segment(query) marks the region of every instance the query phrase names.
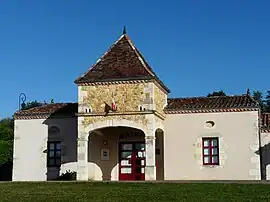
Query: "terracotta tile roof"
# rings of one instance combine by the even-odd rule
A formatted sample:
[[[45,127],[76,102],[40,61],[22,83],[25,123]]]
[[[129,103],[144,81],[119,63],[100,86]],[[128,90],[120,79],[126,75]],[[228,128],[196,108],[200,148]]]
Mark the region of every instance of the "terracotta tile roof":
[[[263,113],[261,116],[261,124],[263,132],[270,132],[270,113]]]
[[[179,98],[169,98],[167,107],[165,109],[166,113],[174,112],[179,113],[185,113],[208,112],[213,112],[220,109],[230,111],[240,110],[241,111],[251,109],[249,110],[254,110],[258,109],[257,102],[253,100],[250,96],[246,95],[242,95],[240,96],[229,96],[205,97]],[[18,111],[14,114],[15,118],[26,117],[30,118],[44,116],[74,116],[78,111],[78,103],[56,103],[54,104],[50,104],[44,105],[40,107],[36,107],[31,109]],[[262,125],[270,126],[270,114],[265,114],[261,117],[263,118]]]
[[[206,97],[202,97],[180,98],[169,98],[167,107],[165,109],[166,112],[175,111],[181,111],[183,112],[188,111],[192,112],[196,111],[200,112],[204,110],[210,110],[229,109],[233,109],[254,108],[258,108],[258,106],[257,102],[252,99],[249,95],[242,95],[238,96],[224,96]]]
[[[78,104],[76,103],[55,103],[51,104],[47,104],[39,107],[35,107],[27,110],[20,110],[16,112],[15,111],[14,118],[17,119],[15,118],[27,117],[32,118],[37,117],[54,116],[74,116],[76,112],[77,114],[78,108]]]
[[[169,98],[167,107],[165,108],[165,112],[175,111],[184,113],[188,112],[192,113],[201,112],[211,112],[211,110],[225,109],[231,109],[227,111],[236,111],[232,109],[249,109],[253,110],[258,108],[257,104],[251,97],[246,95],[240,96],[231,96],[209,97],[211,98],[203,97],[181,98]],[[78,103],[55,103],[53,104],[48,104],[38,107],[32,108],[27,110],[23,110],[17,111],[14,115],[14,119],[32,119],[53,117],[61,116],[59,117],[68,116],[66,117],[74,116],[78,111]],[[261,115],[261,120],[262,132],[270,132],[270,113],[265,113]]]
[[[159,83],[165,90],[169,92],[169,90],[157,76],[152,69],[148,64],[142,55],[134,45],[126,34],[123,34],[120,38],[116,43],[112,45],[106,53],[85,73],[80,77],[75,80],[75,84],[86,83],[90,83],[107,81],[130,80],[141,80],[156,79]]]

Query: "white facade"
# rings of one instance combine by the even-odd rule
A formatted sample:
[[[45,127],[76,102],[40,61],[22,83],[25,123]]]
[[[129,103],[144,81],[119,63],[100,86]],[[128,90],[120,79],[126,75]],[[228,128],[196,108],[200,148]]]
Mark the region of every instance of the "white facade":
[[[168,115],[165,124],[165,179],[172,180],[176,179],[183,180],[260,180],[260,156],[255,153],[259,151],[259,136],[258,111],[252,112],[236,112],[214,113],[206,113],[175,115]],[[220,165],[211,166],[211,165],[202,165],[202,137],[219,137],[219,153]],[[208,127],[206,123],[208,121],[214,121],[214,127]]]
[[[161,168],[161,164],[157,166],[157,175],[156,179],[167,180],[261,180],[261,174],[259,148],[259,136],[258,111],[252,111],[250,112],[205,113],[183,114],[168,114],[165,121],[164,142],[164,148],[160,147],[164,156],[157,155],[156,158],[160,162],[164,161],[164,168]],[[77,118],[59,118],[55,119],[43,119],[15,120],[14,156],[13,177],[13,181],[44,181],[56,178],[60,174],[68,170],[73,171],[78,171],[77,138]],[[118,180],[118,152],[119,134],[125,129],[110,128],[101,130],[93,135],[88,144],[88,180]],[[220,165],[213,166],[203,165],[202,156],[202,137],[219,137],[219,151]],[[51,140],[61,141],[62,157],[61,169],[47,167],[47,142]],[[270,133],[261,133],[261,142],[263,155],[262,170],[266,169],[264,178],[269,179],[269,154]],[[102,161],[100,154],[102,148],[106,148],[110,150],[110,161]],[[49,127],[55,127],[59,128],[60,132],[49,132]],[[206,124],[207,121],[215,122],[213,128]],[[108,145],[104,146],[104,141],[108,142]],[[145,137],[140,137],[143,141]]]
[[[64,170],[67,165],[73,164],[77,162],[77,137],[76,118],[65,118],[61,119],[43,119],[21,120],[15,120],[14,143],[13,168],[13,181],[44,181],[56,178],[61,173],[62,169],[55,168],[51,167],[47,168],[47,145],[48,141],[53,141],[55,140],[63,142],[61,146],[62,152],[61,156]],[[49,133],[49,128],[57,126],[60,130],[60,133]],[[71,169],[72,171],[75,166],[71,168],[67,167],[67,170]]]

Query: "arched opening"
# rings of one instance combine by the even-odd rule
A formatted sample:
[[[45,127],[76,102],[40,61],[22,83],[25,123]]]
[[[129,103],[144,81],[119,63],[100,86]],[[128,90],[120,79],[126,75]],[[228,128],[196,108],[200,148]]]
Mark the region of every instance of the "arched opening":
[[[145,135],[143,131],[139,129],[128,127],[119,126],[117,127],[106,127],[94,130],[89,132],[88,151],[88,178],[94,180],[110,180],[114,181],[123,180],[145,180]]]
[[[158,129],[155,131],[156,143],[156,180],[164,180],[164,131],[162,129]]]

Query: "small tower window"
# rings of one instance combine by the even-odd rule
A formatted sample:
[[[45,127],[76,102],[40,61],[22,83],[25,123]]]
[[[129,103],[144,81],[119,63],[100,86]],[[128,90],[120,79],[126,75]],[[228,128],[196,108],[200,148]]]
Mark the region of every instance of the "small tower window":
[[[85,108],[85,113],[91,113],[93,111],[89,108]]]

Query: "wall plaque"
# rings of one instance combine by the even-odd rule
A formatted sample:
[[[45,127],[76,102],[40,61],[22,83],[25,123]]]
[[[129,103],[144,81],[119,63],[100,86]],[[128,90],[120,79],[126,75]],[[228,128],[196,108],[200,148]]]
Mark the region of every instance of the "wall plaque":
[[[109,149],[103,149],[105,148],[101,149],[101,160],[106,161],[110,160],[109,159]]]

